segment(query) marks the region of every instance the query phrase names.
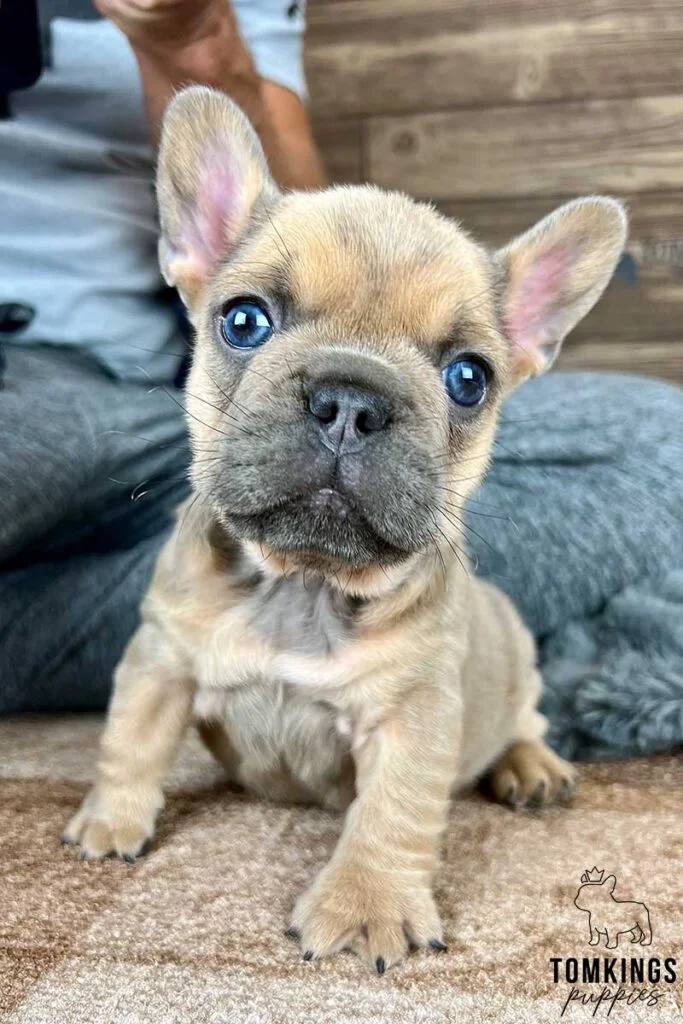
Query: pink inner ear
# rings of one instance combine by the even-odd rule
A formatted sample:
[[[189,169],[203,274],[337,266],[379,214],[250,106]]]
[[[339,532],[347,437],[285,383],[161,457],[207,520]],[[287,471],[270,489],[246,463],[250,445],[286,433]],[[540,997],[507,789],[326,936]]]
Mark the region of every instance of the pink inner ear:
[[[506,316],[506,323],[512,343],[528,353],[548,342],[546,327],[550,325],[559,299],[565,289],[571,267],[574,261],[573,247],[565,241],[542,251],[522,270],[516,270],[517,280],[512,278]]]
[[[241,191],[244,180],[242,161],[227,141],[213,142],[202,157],[195,205],[188,208],[185,229],[187,250],[206,268],[210,268],[226,255],[234,244],[241,229],[242,196]]]

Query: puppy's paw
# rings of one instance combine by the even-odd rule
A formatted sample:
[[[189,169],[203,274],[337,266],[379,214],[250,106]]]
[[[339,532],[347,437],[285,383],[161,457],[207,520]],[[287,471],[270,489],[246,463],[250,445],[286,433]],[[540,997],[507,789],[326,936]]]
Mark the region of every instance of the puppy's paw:
[[[506,752],[491,771],[488,780],[492,793],[497,800],[515,808],[524,806],[531,807],[545,806],[557,801],[563,802],[569,799],[576,789],[578,774],[574,768],[555,754],[552,750],[540,741],[521,741],[513,744]]]
[[[343,862],[325,867],[311,887],[298,901],[292,917],[292,925],[287,934],[300,940],[304,960],[312,960],[350,948],[376,973],[381,974],[400,961],[411,947],[425,947],[440,952],[445,951],[439,915],[429,888],[415,885],[414,879],[402,872],[368,869],[359,864],[350,865]]]
[[[117,855],[129,863],[135,860],[154,833],[155,821],[164,799],[159,791],[143,792],[137,789],[127,789],[97,785],[89,793],[79,810],[69,822],[62,836],[63,843],[67,845],[80,845],[82,859],[98,859],[113,855]]]

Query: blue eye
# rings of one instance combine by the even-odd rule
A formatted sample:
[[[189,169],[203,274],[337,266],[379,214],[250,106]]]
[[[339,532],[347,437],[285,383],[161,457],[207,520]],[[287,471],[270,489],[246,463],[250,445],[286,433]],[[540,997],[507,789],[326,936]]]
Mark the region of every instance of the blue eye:
[[[483,365],[474,359],[465,357],[456,360],[445,368],[442,374],[446,388],[451,399],[458,405],[469,407],[479,404],[484,398],[487,388],[487,375]]]
[[[238,348],[254,348],[264,344],[271,336],[273,332],[273,324],[266,310],[256,301],[240,300],[228,307],[223,316],[221,324],[221,330],[226,341],[232,346]]]

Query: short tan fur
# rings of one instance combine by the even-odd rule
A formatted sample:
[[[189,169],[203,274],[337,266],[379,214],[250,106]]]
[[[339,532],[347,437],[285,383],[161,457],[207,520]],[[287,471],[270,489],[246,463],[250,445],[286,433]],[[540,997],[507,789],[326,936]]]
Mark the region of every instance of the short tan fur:
[[[450,796],[460,787],[487,774],[495,797],[514,804],[545,803],[570,795],[575,773],[542,743],[546,722],[536,709],[541,684],[533,641],[507,597],[473,575],[464,551],[462,508],[488,467],[500,405],[513,386],[549,367],[565,335],[597,300],[612,274],[625,240],[626,219],[619,203],[599,196],[569,203],[498,253],[491,253],[430,206],[368,186],[281,194],[269,174],[257,137],[240,111],[219,93],[195,87],[177,97],[166,116],[158,172],[162,270],[185,298],[197,338],[187,393],[193,490],[159,559],[139,627],[117,671],[95,786],[64,833],[88,857],[136,857],[153,834],[165,775],[183,733],[192,720],[234,781],[270,799],[316,802],[346,812],[342,835],[330,861],[293,908],[292,929],[309,959],[351,947],[379,973],[399,961],[411,944],[440,949],[443,937],[432,888]],[[226,311],[242,298],[266,310],[273,330],[266,343],[240,349],[224,337]],[[447,389],[448,367],[467,358],[485,371],[484,395],[472,406],[458,404]]]

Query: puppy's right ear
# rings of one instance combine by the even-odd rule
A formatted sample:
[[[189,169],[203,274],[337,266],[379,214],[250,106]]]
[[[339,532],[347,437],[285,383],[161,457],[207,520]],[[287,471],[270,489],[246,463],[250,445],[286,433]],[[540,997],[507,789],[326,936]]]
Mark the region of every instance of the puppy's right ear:
[[[227,258],[244,235],[252,215],[277,195],[259,139],[245,115],[225,94],[203,87],[191,87],[178,95],[168,107],[163,124],[157,175],[157,188],[161,227],[159,256],[162,273],[168,284],[177,287],[186,305],[191,307],[197,302],[211,273],[221,261]]]

